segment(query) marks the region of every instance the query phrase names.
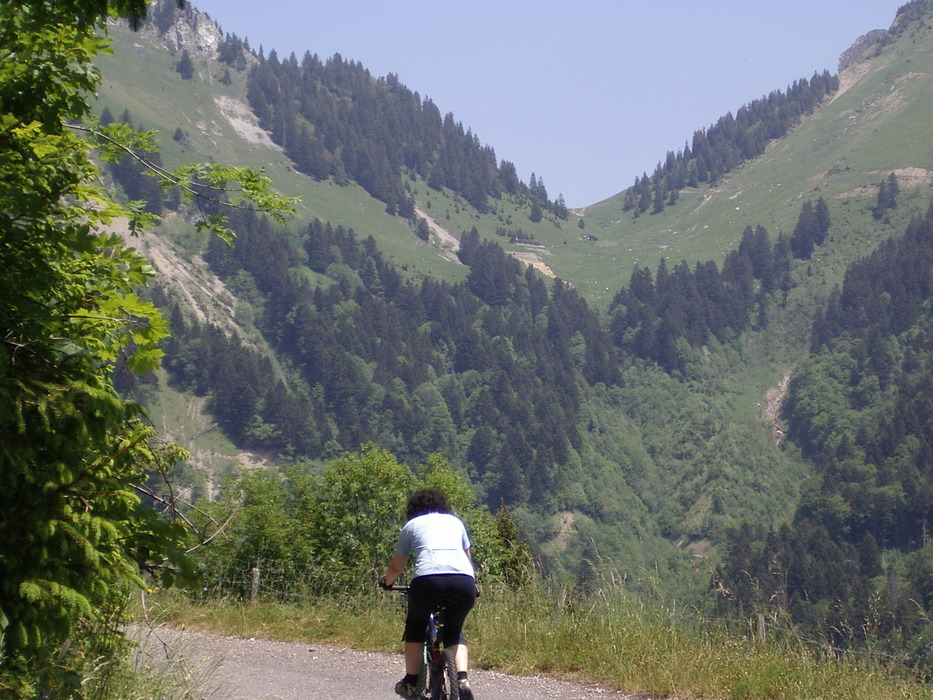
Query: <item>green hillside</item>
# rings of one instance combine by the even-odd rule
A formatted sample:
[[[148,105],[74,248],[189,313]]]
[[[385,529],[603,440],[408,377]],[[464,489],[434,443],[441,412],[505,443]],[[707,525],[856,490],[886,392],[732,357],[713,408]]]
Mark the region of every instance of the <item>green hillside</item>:
[[[874,204],[878,184],[892,171],[897,172],[908,195],[915,197],[911,213],[925,207],[933,154],[928,146],[931,99],[927,77],[933,67],[929,26],[921,24],[885,47],[879,55],[849,67],[840,77],[841,88],[827,103],[784,138],[770,146],[765,155],[738,168],[711,187],[684,190],[677,204],[656,215],[644,214],[636,219],[622,212],[621,194],[586,208],[587,231],[599,237],[599,247],[578,274],[603,280],[612,274],[612,267],[599,259],[608,255],[613,263],[629,270],[634,263],[654,267],[661,256],[675,260],[719,260],[736,246],[745,226],[761,224],[774,234],[792,232],[802,199],[825,196],[839,225],[834,228],[834,244],[823,253],[833,272],[820,271],[835,283],[845,263],[872,247],[888,231],[871,220],[868,210]]]
[[[195,68],[193,79],[184,81],[173,68],[179,56],[167,50],[161,37],[150,28],[135,34],[125,27],[115,25],[110,32],[115,42],[114,56],[98,60],[104,78],[98,97],[99,109],[108,108],[116,117],[128,110],[135,126],[156,130],[161,133],[162,157],[167,165],[207,160],[262,167],[282,193],[300,198],[296,222],[319,218],[374,236],[391,261],[417,275],[429,275],[445,279],[464,279],[466,271],[450,259],[449,246],[435,236],[428,246],[418,240],[402,218],[386,214],[384,205],[353,183],[338,185],[331,179],[319,181],[298,173],[281,151],[257,125],[257,119],[249,110],[246,95],[247,70],[227,70],[210,51],[192,55]],[[475,226],[482,234],[508,244],[508,240],[496,235],[497,229],[521,230],[526,237],[557,243],[578,246],[579,231],[576,220],[562,221],[550,215],[537,224],[529,220],[530,204],[526,197],[506,196],[492,203],[488,214],[480,214],[461,197],[447,190],[435,191],[422,180],[411,179],[411,192],[422,210],[455,238]],[[549,249],[538,256],[547,264],[555,257]],[[176,142],[171,138],[178,128],[184,132],[184,140]],[[231,79],[227,85],[220,81],[225,71]],[[519,246],[510,247],[517,252],[526,252]]]
[[[262,168],[283,194],[300,199],[297,221],[306,222],[312,218],[320,218],[361,231],[377,232],[381,244],[392,257],[424,274],[457,275],[456,265],[443,265],[435,251],[420,245],[400,218],[386,215],[383,204],[375,200],[357,185],[340,186],[331,181],[317,181],[296,173],[290,162],[259,127],[246,102],[246,72],[229,71],[232,79],[229,84],[220,83],[223,67],[209,56],[194,56],[195,74],[191,81],[184,81],[174,69],[178,56],[169,52],[152,30],[135,33],[123,26],[114,26],[110,32],[115,44],[114,55],[98,59],[104,80],[98,95],[99,109],[109,108],[116,117],[128,110],[136,127],[157,130],[160,134],[163,161],[169,166],[206,160]],[[184,132],[184,139],[176,142],[172,137],[178,128]]]
[[[928,148],[930,99],[926,78],[933,68],[933,32],[928,18],[901,23],[863,59],[840,75],[840,88],[758,156],[708,183],[681,190],[679,199],[656,214],[625,211],[625,192],[562,218],[549,211],[532,223],[533,194],[526,188],[490,197],[483,213],[447,187],[433,187],[410,169],[403,172],[404,189],[436,228],[425,244],[412,225],[345,175],[316,179],[298,171],[249,110],[249,68],[267,59],[247,54],[239,68],[217,60],[218,30],[191,10],[173,24],[178,47],[150,26],[137,34],[116,25],[114,56],[98,62],[104,77],[97,106],[162,133],[162,160],[168,165],[203,159],[263,167],[282,192],[300,198],[299,212],[286,231],[272,232],[245,218],[237,252],[218,252],[186,231],[184,217],[168,216],[161,237],[148,237],[143,246],[159,257],[168,307],[184,296],[204,324],[225,324],[262,358],[239,356],[244,375],[280,379],[288,400],[315,407],[305,452],[280,443],[282,426],[260,413],[272,400],[271,388],[256,402],[256,415],[218,417],[239,450],[319,460],[371,438],[414,464],[433,446],[465,473],[490,507],[502,500],[514,509],[550,571],[584,580],[597,559],[648,586],[660,585],[650,570],[689,571],[694,555],[715,563],[730,529],[746,523],[775,528],[791,521],[802,478],[814,467],[794,443],[784,443],[779,408],[794,368],[806,355],[811,321],[852,262],[867,255],[928,207],[933,152]],[[784,291],[765,290],[759,277],[749,283],[743,322],[720,335],[674,337],[674,364],[628,353],[638,328],[614,328],[621,315],[605,316],[637,267],[654,271],[662,258],[689,276],[696,262],[712,261],[728,275],[723,288],[739,288],[730,261],[747,227],[765,227],[772,243],[793,232],[805,202],[825,201],[833,223],[810,259],[792,261]],[[211,384],[189,366],[177,380],[222,412],[228,386]],[[224,351],[202,326],[181,327],[176,351]],[[489,242],[569,284],[570,297],[550,280],[511,266],[485,243]],[[875,218],[879,185],[894,173],[901,187],[896,207]],[[169,425],[178,414],[176,393],[163,392],[152,408]],[[397,272],[418,298],[433,300],[422,309],[410,297],[390,298]],[[697,591],[707,585],[705,567],[669,587]],[[190,80],[174,70],[185,49],[195,66]],[[313,293],[314,314],[292,301]],[[320,333],[312,339],[295,319],[302,317]],[[341,387],[326,378],[349,367]],[[454,240],[471,246],[458,260]],[[509,232],[538,245],[511,243]],[[207,309],[223,298],[228,311]],[[337,358],[323,371],[323,355]],[[377,93],[385,83],[366,79]],[[479,459],[480,443],[492,457]],[[356,416],[345,408],[351,394]]]
[[[792,231],[801,200],[807,197],[825,196],[838,222],[839,238],[857,231],[858,241],[850,245],[839,239],[828,253],[837,276],[846,262],[870,247],[871,235],[886,235],[866,214],[874,200],[879,182],[895,170],[908,196],[929,187],[932,153],[924,145],[931,97],[925,79],[932,60],[928,27],[917,26],[874,56],[850,67],[840,76],[841,88],[831,99],[760,157],[739,167],[711,186],[684,189],[676,206],[636,217],[622,210],[622,194],[572,213],[567,221],[548,216],[540,223],[530,222],[528,199],[508,196],[492,201],[489,213],[480,214],[451,191],[436,192],[420,180],[410,181],[411,192],[423,210],[455,237],[475,226],[483,236],[494,238],[498,229],[519,229],[545,246],[531,251],[498,238],[509,251],[534,254],[557,276],[572,283],[594,304],[605,307],[636,265],[654,267],[660,258],[720,261],[736,246],[745,226],[763,225],[775,236]],[[286,158],[257,127],[246,103],[246,71],[227,70],[207,53],[194,55],[195,75],[184,81],[173,68],[176,59],[152,32],[137,34],[115,27],[116,56],[99,61],[104,77],[99,103],[117,114],[128,108],[135,122],[163,133],[163,157],[168,165],[201,157],[262,166],[285,194],[301,197],[301,219],[313,216],[373,234],[394,263],[420,273],[458,280],[466,274],[457,264],[446,264],[437,238],[428,246],[420,245],[400,218],[386,215],[383,206],[355,185],[335,186],[332,180],[318,181],[297,173]],[[179,127],[186,135],[182,144],[169,139]],[[225,71],[233,80],[227,85],[220,81]],[[584,233],[599,240],[580,240]],[[581,215],[587,228],[577,227]]]

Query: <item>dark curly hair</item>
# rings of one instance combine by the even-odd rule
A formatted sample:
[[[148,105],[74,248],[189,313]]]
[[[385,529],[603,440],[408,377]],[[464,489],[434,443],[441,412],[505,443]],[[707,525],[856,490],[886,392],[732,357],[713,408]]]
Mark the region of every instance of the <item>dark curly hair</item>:
[[[432,489],[423,489],[414,493],[409,497],[406,508],[406,519],[410,520],[418,516],[432,512],[447,513],[451,512],[447,504],[445,496],[439,491]]]

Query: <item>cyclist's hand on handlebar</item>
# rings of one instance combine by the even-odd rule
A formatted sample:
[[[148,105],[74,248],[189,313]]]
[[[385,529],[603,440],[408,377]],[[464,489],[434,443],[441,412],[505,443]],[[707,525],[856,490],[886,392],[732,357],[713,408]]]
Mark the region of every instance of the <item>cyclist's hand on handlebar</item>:
[[[475,586],[476,594],[476,598],[479,598],[481,595],[482,594],[480,586],[476,584],[474,584]]]
[[[385,590],[391,590],[391,584],[387,584],[387,577],[384,573],[378,580],[378,585]]]

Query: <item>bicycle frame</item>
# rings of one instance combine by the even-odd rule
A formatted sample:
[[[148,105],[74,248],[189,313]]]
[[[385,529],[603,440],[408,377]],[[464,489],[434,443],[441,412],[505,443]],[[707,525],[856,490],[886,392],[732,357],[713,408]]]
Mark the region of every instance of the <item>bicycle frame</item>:
[[[456,680],[455,658],[442,645],[443,616],[443,609],[442,605],[430,613],[427,624],[425,642],[423,646],[421,665],[416,693],[418,697],[433,700],[460,700]],[[409,589],[408,585],[394,585],[390,588],[407,596]]]

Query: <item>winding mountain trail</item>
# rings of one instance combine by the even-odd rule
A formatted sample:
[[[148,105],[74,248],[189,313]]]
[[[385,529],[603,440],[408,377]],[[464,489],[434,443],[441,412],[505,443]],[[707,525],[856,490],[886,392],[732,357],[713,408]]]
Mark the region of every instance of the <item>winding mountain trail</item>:
[[[204,700],[317,700],[327,698],[350,700],[390,700],[397,697],[392,689],[404,672],[401,654],[376,653],[307,642],[288,642],[220,636],[168,627],[137,629],[136,637],[141,643],[139,663],[157,670],[165,680],[174,679],[194,697]],[[474,670],[469,673],[476,700],[644,700],[644,696],[628,694],[606,688],[537,676],[516,676],[495,672]]]

